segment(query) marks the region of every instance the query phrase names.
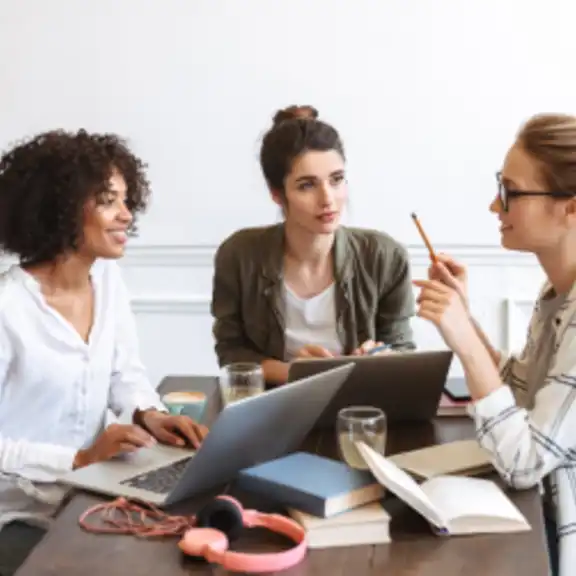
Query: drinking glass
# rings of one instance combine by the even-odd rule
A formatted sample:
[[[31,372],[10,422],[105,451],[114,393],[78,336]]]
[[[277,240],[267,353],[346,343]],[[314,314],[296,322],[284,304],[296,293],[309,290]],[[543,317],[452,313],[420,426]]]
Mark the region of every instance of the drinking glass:
[[[262,368],[259,364],[246,362],[244,363],[234,363],[223,367],[220,373],[219,382],[224,406],[242,399],[257,395],[263,392],[265,388]]]
[[[355,446],[355,442],[361,441],[384,456],[387,434],[387,421],[385,413],[379,408],[368,406],[350,406],[339,411],[337,421],[337,438],[341,458],[351,467],[359,469],[369,469],[361,454]]]

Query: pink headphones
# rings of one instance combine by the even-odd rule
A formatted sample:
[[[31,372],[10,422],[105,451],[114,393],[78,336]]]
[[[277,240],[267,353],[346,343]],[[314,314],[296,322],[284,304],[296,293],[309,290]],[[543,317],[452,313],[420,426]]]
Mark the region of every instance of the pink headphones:
[[[178,545],[184,553],[191,556],[202,557],[209,562],[219,564],[225,569],[236,572],[273,572],[289,568],[299,563],[305,557],[307,546],[305,530],[293,520],[277,514],[266,514],[253,510],[244,510],[240,502],[229,496],[220,495],[210,502],[196,515],[196,526],[186,531]],[[237,538],[245,527],[263,527],[286,536],[295,542],[296,546],[286,551],[275,553],[252,554],[229,551],[229,542]]]

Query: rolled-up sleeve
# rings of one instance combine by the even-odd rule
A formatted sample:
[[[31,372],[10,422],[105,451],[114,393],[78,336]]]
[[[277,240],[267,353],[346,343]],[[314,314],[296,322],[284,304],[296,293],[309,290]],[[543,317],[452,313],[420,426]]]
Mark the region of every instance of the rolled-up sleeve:
[[[574,459],[576,443],[576,324],[568,326],[556,355],[554,363],[547,375],[545,384],[535,396],[534,407],[530,410],[518,406],[510,386],[505,385],[471,405],[470,413],[475,420],[478,440],[493,456],[493,464],[506,482],[517,488],[528,488],[536,485],[552,471],[567,461]],[[509,382],[525,382],[526,372],[525,363],[517,358],[512,357],[503,363],[503,377],[507,373]]]
[[[6,437],[0,433],[0,473],[13,474],[36,482],[51,482],[72,469],[77,450],[73,448],[48,443],[34,442],[20,439],[16,440]]]
[[[77,450],[67,446],[46,442],[39,442],[18,438],[13,438],[0,421],[0,474],[15,475],[32,481],[43,482],[49,482],[72,469]],[[8,373],[11,360],[8,346],[0,344],[2,348],[0,352],[0,400],[2,397],[7,373]]]

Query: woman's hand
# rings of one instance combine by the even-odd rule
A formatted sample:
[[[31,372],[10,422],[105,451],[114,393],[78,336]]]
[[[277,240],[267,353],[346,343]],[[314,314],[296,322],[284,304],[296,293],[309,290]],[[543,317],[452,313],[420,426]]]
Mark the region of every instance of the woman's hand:
[[[140,413],[140,420],[145,428],[159,441],[163,443],[178,446],[185,446],[187,443],[195,448],[199,447],[202,441],[209,431],[206,427],[197,423],[188,416],[180,415],[171,415],[155,410],[147,410]]]
[[[143,447],[150,447],[156,444],[155,439],[147,432],[139,426],[132,424],[132,425],[110,424],[98,437],[92,446],[86,449],[77,452],[73,465],[74,469],[82,467],[98,462],[109,460],[121,454],[133,452]]]
[[[428,270],[429,280],[437,280],[456,291],[460,297],[466,309],[469,310],[467,271],[466,267],[449,256],[445,254],[438,254],[436,262],[431,264]]]
[[[373,354],[375,355],[388,354],[392,353],[394,351],[386,347],[376,351],[376,349],[386,346],[381,342],[376,342],[373,340],[366,340],[362,345],[355,349],[352,353],[353,356],[357,356]]]
[[[414,285],[420,287],[421,291],[417,299],[418,308],[417,315],[432,322],[438,329],[448,347],[458,355],[466,353],[478,338],[477,334],[461,294],[454,288],[448,286],[439,280],[414,280]]]
[[[335,356],[327,349],[318,345],[310,344],[306,345],[299,350],[296,355],[297,358],[331,358]]]

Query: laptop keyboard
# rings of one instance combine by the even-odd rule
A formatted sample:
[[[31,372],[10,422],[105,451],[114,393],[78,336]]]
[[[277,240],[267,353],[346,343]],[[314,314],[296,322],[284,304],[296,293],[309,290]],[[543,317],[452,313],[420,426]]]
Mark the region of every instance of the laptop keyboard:
[[[189,457],[170,464],[132,477],[122,481],[120,484],[161,494],[168,493],[176,484],[182,475],[190,459]]]

